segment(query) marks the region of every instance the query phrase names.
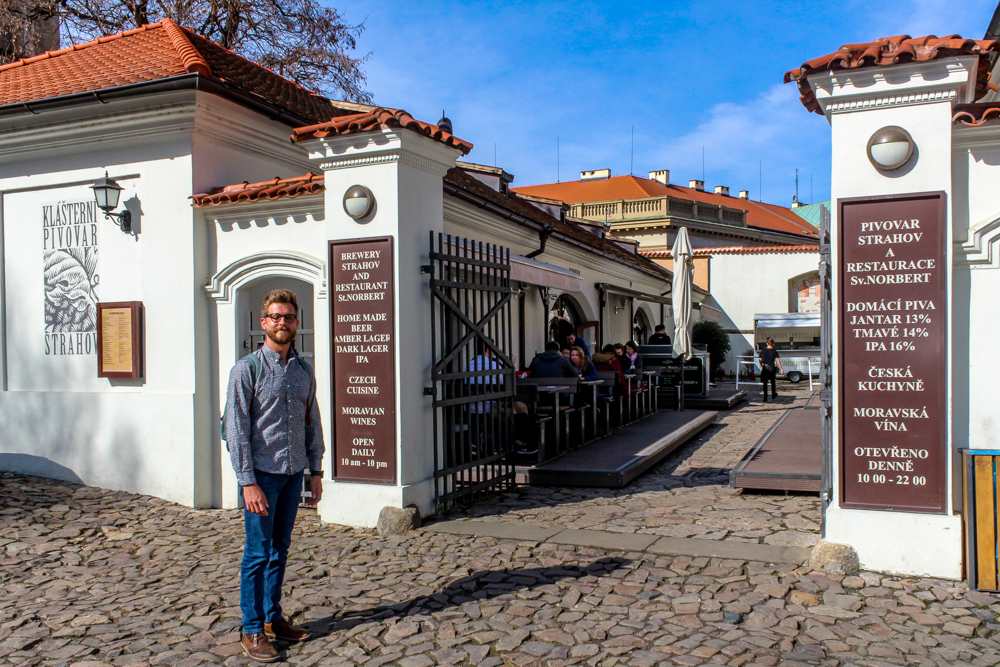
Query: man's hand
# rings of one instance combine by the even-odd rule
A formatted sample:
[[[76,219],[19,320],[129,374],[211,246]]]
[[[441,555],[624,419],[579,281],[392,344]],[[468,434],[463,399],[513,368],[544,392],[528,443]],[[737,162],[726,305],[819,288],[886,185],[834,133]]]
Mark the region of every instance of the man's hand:
[[[322,479],[318,476],[312,476],[310,479],[310,486],[311,496],[307,503],[310,506],[316,506],[322,498]]]
[[[246,509],[250,512],[262,516],[267,516],[268,503],[265,495],[257,483],[242,487],[244,502]]]

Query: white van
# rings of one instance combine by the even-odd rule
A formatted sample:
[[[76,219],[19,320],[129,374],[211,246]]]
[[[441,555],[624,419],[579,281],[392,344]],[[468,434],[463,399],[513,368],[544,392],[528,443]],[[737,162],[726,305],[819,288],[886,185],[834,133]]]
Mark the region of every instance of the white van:
[[[819,313],[778,313],[776,314],[755,314],[754,319],[754,332],[755,348],[757,352],[765,348],[768,338],[773,339],[775,348],[779,352],[786,380],[796,383],[809,376],[811,359],[812,374],[818,377],[821,360],[821,322]]]

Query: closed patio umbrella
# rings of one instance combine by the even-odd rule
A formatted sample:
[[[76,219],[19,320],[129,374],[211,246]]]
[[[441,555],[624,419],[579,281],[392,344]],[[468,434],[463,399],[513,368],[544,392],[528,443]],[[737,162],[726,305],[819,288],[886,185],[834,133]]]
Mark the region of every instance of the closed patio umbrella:
[[[684,361],[692,358],[691,323],[692,297],[691,292],[694,266],[690,241],[687,228],[681,227],[678,232],[671,253],[673,261],[672,306],[675,328],[673,344],[673,357],[679,358],[681,366],[681,388],[678,407],[683,410],[684,402]]]

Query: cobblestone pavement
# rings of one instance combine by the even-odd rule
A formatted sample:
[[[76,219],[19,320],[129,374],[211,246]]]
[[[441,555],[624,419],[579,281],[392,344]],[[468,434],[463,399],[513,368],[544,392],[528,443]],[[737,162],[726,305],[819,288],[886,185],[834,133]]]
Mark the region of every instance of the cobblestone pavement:
[[[729,488],[728,473],[788,408],[804,405],[810,394],[807,382],[796,385],[781,383],[778,401],[763,403],[759,385],[751,385],[749,400],[728,411],[720,411],[718,422],[624,489],[586,489],[523,487],[492,500],[479,503],[461,516],[483,520],[561,525],[566,528],[596,529],[629,533],[644,533],[670,537],[752,542],[786,546],[810,547],[820,540],[820,503],[816,494],[755,493]]]
[[[736,667],[883,665],[983,666],[1000,664],[1000,600],[949,581],[889,577],[866,573],[850,577],[823,576],[804,567],[729,560],[609,552],[586,548],[459,537],[418,530],[405,537],[381,538],[371,532],[320,524],[312,512],[303,512],[296,528],[285,591],[285,614],[313,629],[319,636],[301,645],[279,645],[289,664],[425,667],[432,665],[602,666],[725,665]],[[0,474],[0,666],[17,665],[247,665],[238,648],[238,566],[242,540],[241,516],[234,510],[191,510],[161,500],[40,479]]]

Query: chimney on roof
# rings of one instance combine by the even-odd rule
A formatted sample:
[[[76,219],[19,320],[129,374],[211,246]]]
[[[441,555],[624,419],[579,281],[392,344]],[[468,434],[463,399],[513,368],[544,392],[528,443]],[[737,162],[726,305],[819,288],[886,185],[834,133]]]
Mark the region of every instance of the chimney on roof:
[[[795,209],[800,207],[802,206],[801,202],[797,201],[793,201],[791,205],[791,208]]]
[[[698,180],[689,180],[689,188],[699,191],[704,191],[704,181]]]
[[[744,200],[749,199],[749,192],[746,190],[742,190],[740,191],[739,192],[739,198]]]
[[[730,195],[728,186],[719,185],[715,187],[715,193],[720,194],[726,196]]]
[[[580,181],[605,180],[610,179],[611,173],[611,169],[596,169],[598,170],[580,171]]]
[[[657,171],[649,171],[649,179],[659,182],[665,186],[670,184],[670,170],[659,170]]]

